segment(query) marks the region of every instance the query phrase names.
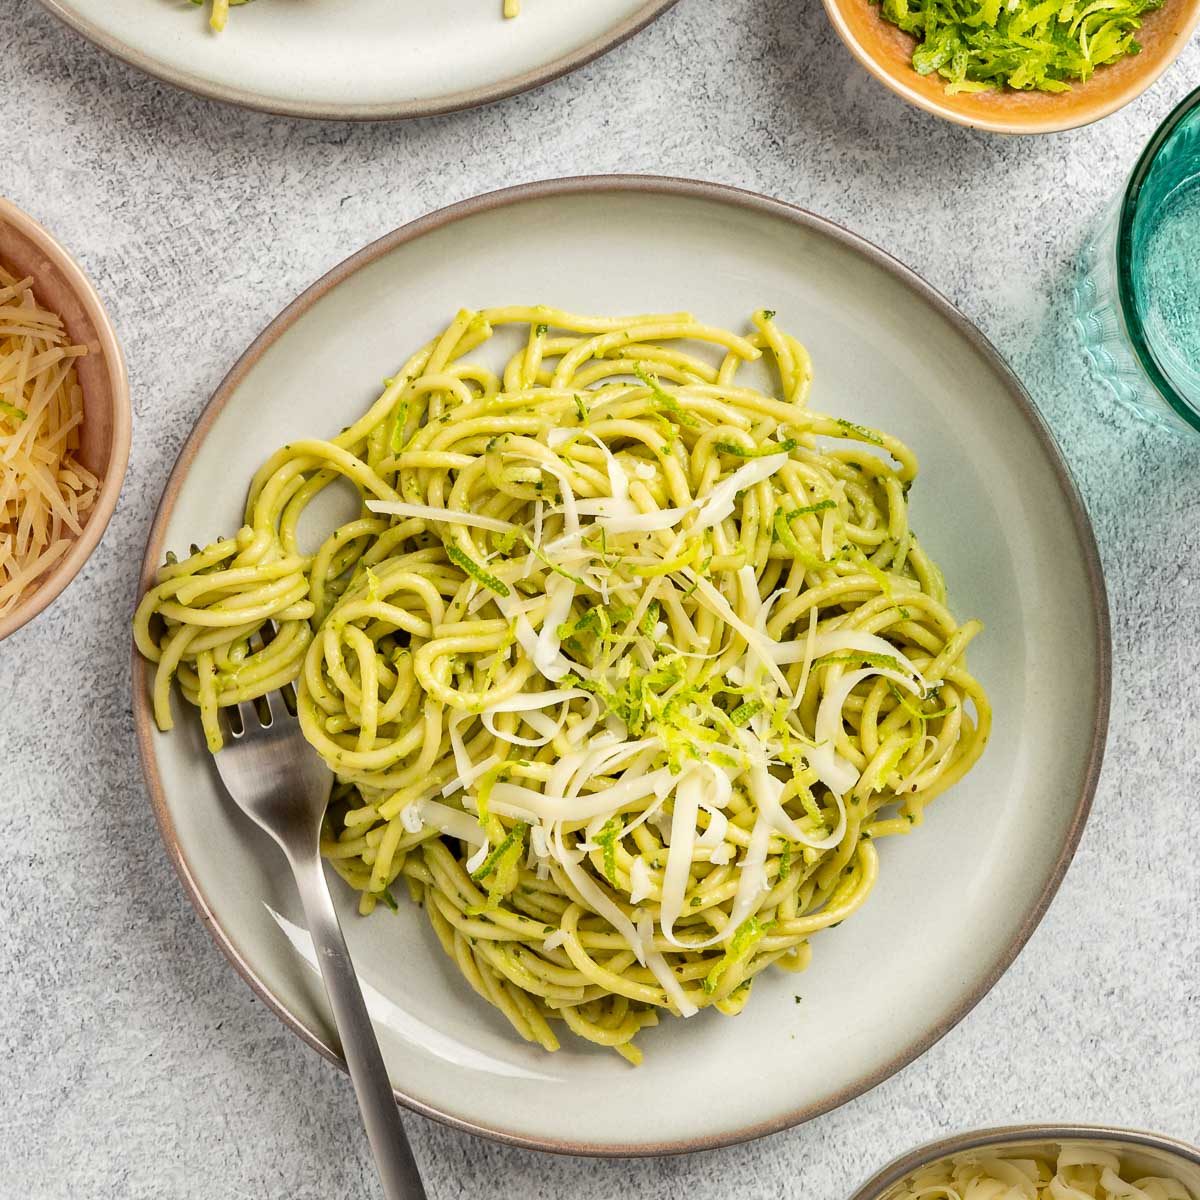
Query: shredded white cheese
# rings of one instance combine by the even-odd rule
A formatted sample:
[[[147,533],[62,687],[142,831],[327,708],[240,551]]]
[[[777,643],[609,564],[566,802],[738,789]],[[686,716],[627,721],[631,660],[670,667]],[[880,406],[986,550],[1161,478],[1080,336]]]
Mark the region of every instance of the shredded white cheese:
[[[739,468],[714,487],[699,506],[696,527],[702,529],[718,524],[733,513],[737,495],[748,488],[766,480],[779,471],[789,459],[789,453],[780,453],[755,460]]]
[[[652,889],[652,882],[648,865],[643,855],[638,855],[632,861],[630,872],[631,889],[629,899],[634,906],[650,896]]]
[[[430,521],[478,528],[499,533],[509,533],[516,528],[511,522],[463,511],[407,502],[367,499],[366,506],[372,513],[404,517],[418,518]]]
[[[0,615],[12,609],[33,585],[66,554],[94,505],[101,481],[78,461],[84,397],[73,366],[76,358],[86,354],[86,347],[70,344],[61,317],[36,303],[32,277],[17,280],[0,267]]]
[[[888,1194],[898,1200],[921,1200],[926,1197],[958,1196],[965,1200],[1198,1200],[1179,1179],[1158,1174],[1149,1175],[1112,1152],[1087,1141],[1060,1144],[1056,1159],[1052,1145],[1009,1150],[1003,1147],[967,1151],[917,1169]]]

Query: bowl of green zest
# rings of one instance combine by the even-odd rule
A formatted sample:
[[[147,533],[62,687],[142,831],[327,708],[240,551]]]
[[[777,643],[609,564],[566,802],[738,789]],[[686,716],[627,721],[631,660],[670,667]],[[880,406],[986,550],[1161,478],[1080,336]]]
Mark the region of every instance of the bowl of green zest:
[[[1200,21],[1200,0],[824,0],[828,14],[847,46],[871,73],[911,103],[958,123],[1005,133],[1046,133],[1077,127],[1110,114],[1142,93],[1172,63]]]

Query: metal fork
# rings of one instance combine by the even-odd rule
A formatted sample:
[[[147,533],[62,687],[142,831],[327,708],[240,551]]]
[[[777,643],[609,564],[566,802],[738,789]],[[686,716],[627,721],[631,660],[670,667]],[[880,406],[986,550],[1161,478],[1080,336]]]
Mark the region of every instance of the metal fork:
[[[279,692],[265,697],[269,719],[261,720],[253,702],[238,704],[241,730],[230,729],[232,739],[215,757],[218,772],[230,796],[283,850],[294,876],[370,1144],[387,1200],[425,1200],[425,1191],[406,1136],[387,1073],[326,882],[319,853],[319,836],[332,785],[332,774],[309,744]]]

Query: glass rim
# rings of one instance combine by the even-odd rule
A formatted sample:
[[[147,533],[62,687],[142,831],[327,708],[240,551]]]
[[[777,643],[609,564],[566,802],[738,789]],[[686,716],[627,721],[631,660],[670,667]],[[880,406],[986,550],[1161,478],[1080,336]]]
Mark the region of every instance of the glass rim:
[[[1196,88],[1181,100],[1158,127],[1141,153],[1130,175],[1122,198],[1117,235],[1117,292],[1127,331],[1139,364],[1175,414],[1196,431],[1200,431],[1200,412],[1184,398],[1166,377],[1155,359],[1144,334],[1141,320],[1135,303],[1132,273],[1132,233],[1143,185],[1161,150],[1183,120],[1200,107],[1200,88]]]

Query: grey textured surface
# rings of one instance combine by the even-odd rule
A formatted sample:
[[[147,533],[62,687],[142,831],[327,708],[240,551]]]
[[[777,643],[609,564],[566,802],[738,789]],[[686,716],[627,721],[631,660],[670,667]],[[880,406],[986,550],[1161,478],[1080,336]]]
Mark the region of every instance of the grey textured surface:
[[[242,113],[171,90],[113,61],[57,25],[29,0],[0,0],[0,190],[49,226],[79,257],[107,300],[128,353],[136,417],[130,474],[112,527],[86,571],[50,612],[0,646],[0,812],[8,832],[0,847],[0,1190],[4,1199],[376,1196],[349,1083],[264,1012],[203,932],[165,858],[144,796],[130,722],[127,623],[147,527],[170,465],[206,398],[252,335],[311,280],[367,241],[424,212],[500,185],[565,174],[618,171],[676,174],[732,183],[794,201],[857,230],[924,274],[986,331],[1030,388],[1074,468],[1096,526],[1113,605],[1116,692],[1107,762],[1094,813],[1060,896],[1018,962],[970,1017],[915,1065],[836,1113],[753,1145],[676,1160],[578,1162],[505,1149],[412,1117],[408,1124],[433,1197],[600,1199],[618,1196],[841,1198],[886,1158],[934,1135],[985,1124],[1040,1119],[1110,1121],[1200,1140],[1200,884],[1194,818],[1200,772],[1199,444],[1173,440],[1119,411],[1085,375],[1069,322],[1070,259],[1157,122],[1200,76],[1197,42],[1149,94],[1097,127],[1038,140],[1007,140],[949,126],[905,106],[860,71],[833,35],[816,0],[687,0],[621,49],[567,79],[486,110],[390,127],[309,124]]]

